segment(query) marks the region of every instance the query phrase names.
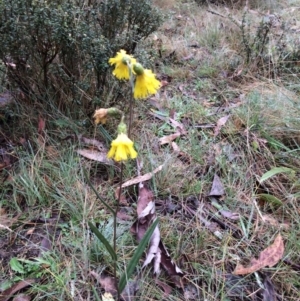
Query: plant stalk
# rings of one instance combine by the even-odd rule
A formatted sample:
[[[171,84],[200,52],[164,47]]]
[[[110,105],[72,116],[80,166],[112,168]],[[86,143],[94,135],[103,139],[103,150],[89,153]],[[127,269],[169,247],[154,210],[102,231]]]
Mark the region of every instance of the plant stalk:
[[[133,117],[134,97],[133,99],[134,91],[134,76],[131,69],[131,65],[129,61],[128,66],[130,75],[130,79],[129,80],[132,92],[131,95],[129,102],[129,117],[128,132],[128,136],[131,140],[131,133]]]
[[[123,169],[124,165],[122,161],[121,163],[120,176],[120,181],[118,195],[116,207],[114,215],[114,223],[113,228],[114,226],[113,233],[113,245],[115,253],[117,254],[117,214],[119,210],[121,196],[121,192],[123,179]],[[115,281],[117,281],[117,261],[114,261],[114,275]],[[121,293],[118,288],[118,284],[116,282],[117,291],[117,300],[121,299],[120,298],[120,293]]]
[[[131,132],[133,117],[133,96],[130,97],[129,106],[129,117],[128,132],[128,136],[131,140]]]

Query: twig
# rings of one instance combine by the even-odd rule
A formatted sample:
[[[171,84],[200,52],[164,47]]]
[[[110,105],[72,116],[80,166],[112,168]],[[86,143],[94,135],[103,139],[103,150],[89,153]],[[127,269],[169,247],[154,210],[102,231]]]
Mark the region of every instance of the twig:
[[[227,17],[221,14],[211,10],[208,10],[206,11],[212,14],[214,14],[221,17],[226,18],[227,18]]]

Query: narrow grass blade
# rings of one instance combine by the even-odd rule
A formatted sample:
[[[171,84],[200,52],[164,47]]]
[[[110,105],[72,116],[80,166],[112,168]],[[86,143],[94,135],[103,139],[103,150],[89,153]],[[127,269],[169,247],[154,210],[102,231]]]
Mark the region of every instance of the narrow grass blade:
[[[91,230],[104,245],[106,248],[106,249],[110,254],[113,260],[115,261],[117,260],[117,256],[115,252],[107,240],[94,225],[90,222],[88,222],[88,224]]]
[[[274,168],[273,168],[264,174],[262,176],[259,181],[261,183],[272,177],[277,174],[282,173],[289,173],[293,175],[295,174],[295,171],[293,169],[285,167],[276,167]]]
[[[86,180],[88,184],[92,189],[96,195],[99,200],[104,204],[102,205],[105,205],[107,209],[111,211],[113,215],[117,215],[116,214],[113,208],[106,203],[100,196],[99,194],[94,187],[91,182],[89,178],[85,169],[83,169],[83,172]]]
[[[92,289],[96,299],[96,301],[101,301],[101,300],[94,286],[92,284]]]
[[[121,277],[119,283],[119,292],[122,293],[127,283],[127,281],[130,277],[134,270],[137,265],[137,264],[149,242],[152,235],[158,223],[158,219],[155,220],[155,221],[149,228],[140,242],[127,267],[125,272]]]

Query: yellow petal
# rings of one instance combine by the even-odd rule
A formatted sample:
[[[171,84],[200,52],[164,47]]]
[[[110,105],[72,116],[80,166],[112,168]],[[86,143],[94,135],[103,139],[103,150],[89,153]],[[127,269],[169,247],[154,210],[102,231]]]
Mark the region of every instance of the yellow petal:
[[[126,161],[128,158],[126,150],[126,147],[123,145],[119,145],[117,148],[114,159],[119,162],[120,161]]]
[[[109,158],[113,158],[116,162],[128,160],[128,156],[129,157],[133,159],[137,157],[137,152],[134,150],[133,143],[128,137],[126,134],[122,133],[118,135],[118,137],[114,140],[113,140],[111,144],[111,148],[107,156]]]
[[[134,90],[134,98],[136,99],[145,98],[149,96],[150,95],[155,94],[160,87],[161,85],[159,81],[155,78],[155,74],[153,74],[151,70],[147,69],[145,69],[143,74],[139,75],[136,76],[136,80]]]
[[[115,65],[115,70],[114,68],[113,75],[115,76],[119,79],[121,80],[124,79],[128,80],[130,76],[129,67],[124,61],[129,60],[131,64],[137,63],[136,62],[136,61],[131,55],[127,55],[125,50],[120,50],[114,58],[110,58],[109,61],[109,62],[111,65]]]
[[[111,146],[111,147],[107,155],[108,158],[113,158],[115,154],[116,150],[116,147],[112,145]]]

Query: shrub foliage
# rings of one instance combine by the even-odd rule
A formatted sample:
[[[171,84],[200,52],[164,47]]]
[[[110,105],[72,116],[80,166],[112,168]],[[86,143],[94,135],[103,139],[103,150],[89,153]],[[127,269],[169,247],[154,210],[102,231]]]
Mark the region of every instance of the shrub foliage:
[[[151,5],[150,1],[142,0],[111,0],[107,1],[93,0],[1,0],[0,5],[0,34],[2,38],[0,50],[0,57],[7,68],[7,72],[10,85],[19,89],[32,100],[59,99],[67,99],[71,94],[74,100],[79,101],[82,90],[91,97],[102,95],[107,85],[108,58],[121,48],[133,53],[139,41],[143,39],[156,30],[160,23],[160,13]]]

